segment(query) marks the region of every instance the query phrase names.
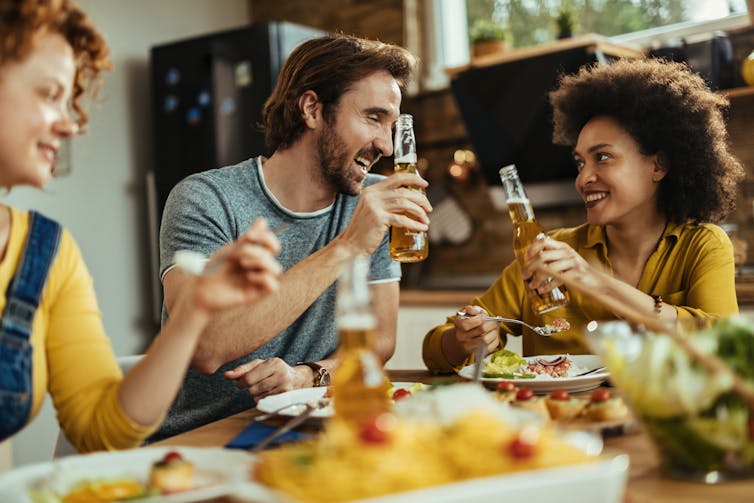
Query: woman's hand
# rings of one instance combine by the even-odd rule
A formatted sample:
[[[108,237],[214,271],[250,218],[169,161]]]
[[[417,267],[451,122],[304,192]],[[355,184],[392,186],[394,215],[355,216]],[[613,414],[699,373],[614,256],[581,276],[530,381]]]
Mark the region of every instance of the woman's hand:
[[[258,219],[235,241],[217,250],[206,265],[202,274],[196,277],[193,289],[193,304],[197,308],[212,312],[252,302],[276,290],[279,286],[278,279],[283,269],[274,257],[280,252],[280,244],[277,238],[269,229],[264,219]]]
[[[455,330],[454,336],[457,342],[463,349],[466,354],[471,354],[476,347],[482,342],[487,347],[486,354],[492,352],[498,348],[500,341],[498,333],[499,324],[494,321],[485,321],[484,318],[488,314],[485,310],[477,306],[468,305],[459,311],[472,315],[469,317],[456,317],[454,322]]]
[[[536,241],[529,248],[525,256],[526,265],[522,269],[522,276],[530,289],[535,289],[541,294],[545,294],[562,285],[578,290],[598,284],[598,272],[568,244],[547,237]]]

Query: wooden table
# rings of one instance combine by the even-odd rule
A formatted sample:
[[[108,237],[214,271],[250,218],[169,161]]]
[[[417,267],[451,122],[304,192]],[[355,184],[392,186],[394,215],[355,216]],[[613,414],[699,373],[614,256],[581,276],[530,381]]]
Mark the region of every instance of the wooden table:
[[[714,502],[735,503],[754,502],[754,480],[742,482],[728,482],[716,485],[711,485],[673,480],[663,476],[658,469],[659,459],[648,437],[642,432],[604,439],[606,448],[626,452],[630,457],[629,479],[625,499],[625,503],[710,503]],[[244,429],[258,412],[252,409],[153,444],[160,445],[207,447],[224,446]],[[439,379],[448,379],[448,377],[434,376],[424,370],[394,370],[388,372],[390,379],[396,382],[423,382],[429,384]]]

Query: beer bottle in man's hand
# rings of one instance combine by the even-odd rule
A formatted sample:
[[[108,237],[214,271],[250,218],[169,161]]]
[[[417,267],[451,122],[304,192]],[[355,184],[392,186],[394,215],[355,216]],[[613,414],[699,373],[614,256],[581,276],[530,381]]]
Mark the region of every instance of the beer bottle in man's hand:
[[[412,116],[408,114],[400,114],[396,124],[394,147],[394,169],[396,173],[417,173],[417,157]],[[417,262],[426,259],[428,255],[428,241],[427,232],[417,232],[401,227],[392,227],[390,239],[390,254],[392,259],[401,262]],[[418,187],[413,187],[414,190],[424,191]]]

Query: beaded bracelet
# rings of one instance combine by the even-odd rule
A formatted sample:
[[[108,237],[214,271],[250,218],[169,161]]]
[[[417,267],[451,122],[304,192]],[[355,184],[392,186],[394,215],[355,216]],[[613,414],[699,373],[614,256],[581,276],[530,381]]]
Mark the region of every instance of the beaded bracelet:
[[[655,314],[660,315],[662,310],[663,302],[662,296],[658,295],[651,296],[654,300],[654,310]]]

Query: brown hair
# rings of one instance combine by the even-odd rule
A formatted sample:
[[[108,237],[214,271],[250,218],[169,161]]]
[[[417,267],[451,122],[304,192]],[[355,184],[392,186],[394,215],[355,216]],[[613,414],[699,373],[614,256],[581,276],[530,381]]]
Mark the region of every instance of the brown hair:
[[[37,37],[44,32],[61,34],[73,49],[76,71],[71,100],[71,105],[75,115],[74,119],[80,127],[86,124],[88,117],[80,101],[81,96],[88,91],[94,94],[98,80],[101,71],[110,67],[106,42],[84,13],[71,0],[1,0],[0,5],[0,67],[8,62],[24,60],[32,51]]]
[[[727,99],[711,91],[702,78],[682,64],[651,59],[646,60],[620,60],[609,65],[596,65],[582,68],[576,75],[561,76],[559,88],[549,94],[554,114],[554,142],[566,145],[575,145],[580,131],[591,118],[602,115],[614,118],[634,138],[644,156],[663,152],[668,160],[668,173],[661,182],[657,208],[673,222],[720,222],[734,208],[737,184],[745,175],[740,162],[729,152],[724,114],[729,103]]]
[[[266,145],[272,151],[289,147],[305,132],[305,126],[298,102],[301,95],[308,90],[314,91],[323,107],[323,117],[328,118],[337,105],[342,95],[349,90],[354,83],[378,71],[386,71],[396,79],[403,90],[415,64],[415,58],[405,49],[398,46],[341,34],[330,34],[303,43],[294,50],[283,65],[274,90],[266,102],[263,111],[263,123]]]

